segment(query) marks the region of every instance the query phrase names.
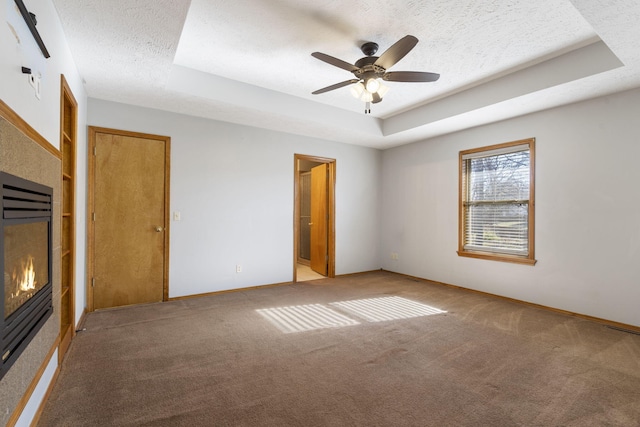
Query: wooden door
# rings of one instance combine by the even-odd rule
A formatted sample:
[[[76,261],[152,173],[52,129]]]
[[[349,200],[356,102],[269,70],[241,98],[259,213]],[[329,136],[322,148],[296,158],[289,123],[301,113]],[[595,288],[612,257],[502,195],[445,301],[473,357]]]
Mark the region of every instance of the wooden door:
[[[327,276],[328,254],[328,229],[327,225],[328,199],[327,195],[328,185],[328,164],[322,164],[311,169],[311,201],[310,251],[311,258],[310,263],[311,269],[320,274]]]
[[[93,141],[94,153],[93,199],[94,215],[92,219],[93,232],[93,310],[126,305],[163,301],[166,297],[166,269],[168,245],[167,227],[169,138],[109,130],[95,130]]]

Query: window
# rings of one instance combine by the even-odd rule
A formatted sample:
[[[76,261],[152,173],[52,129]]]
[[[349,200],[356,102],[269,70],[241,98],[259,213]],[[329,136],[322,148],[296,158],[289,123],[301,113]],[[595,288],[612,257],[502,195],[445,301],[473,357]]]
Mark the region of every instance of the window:
[[[460,180],[459,223],[459,242],[458,255],[463,256],[535,265],[534,250],[534,149],[535,138],[475,149],[461,151],[459,159]]]

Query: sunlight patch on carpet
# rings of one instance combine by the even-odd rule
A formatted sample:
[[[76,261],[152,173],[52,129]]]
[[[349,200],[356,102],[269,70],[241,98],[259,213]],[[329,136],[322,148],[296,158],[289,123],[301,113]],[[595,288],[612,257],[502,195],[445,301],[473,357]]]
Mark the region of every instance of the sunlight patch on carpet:
[[[262,316],[284,333],[293,333],[328,328],[334,328],[361,324],[358,321],[345,316],[327,307],[320,304],[311,304],[309,305],[303,305],[273,308],[261,309],[255,310]]]
[[[433,315],[447,312],[425,304],[400,297],[393,296],[391,297],[385,297],[356,300],[331,303],[331,305],[353,314],[370,322],[377,322],[401,319],[405,319]]]

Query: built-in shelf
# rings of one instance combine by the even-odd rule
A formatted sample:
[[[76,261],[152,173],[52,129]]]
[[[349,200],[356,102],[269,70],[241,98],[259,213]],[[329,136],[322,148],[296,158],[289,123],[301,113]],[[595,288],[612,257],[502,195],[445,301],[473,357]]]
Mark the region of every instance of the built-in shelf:
[[[60,322],[60,333],[59,360],[62,360],[75,333],[75,310],[74,297],[75,285],[74,281],[75,273],[75,200],[76,168],[77,104],[63,75],[61,78],[61,110],[60,133],[60,148],[62,156],[62,218],[61,241],[62,248],[61,263]]]

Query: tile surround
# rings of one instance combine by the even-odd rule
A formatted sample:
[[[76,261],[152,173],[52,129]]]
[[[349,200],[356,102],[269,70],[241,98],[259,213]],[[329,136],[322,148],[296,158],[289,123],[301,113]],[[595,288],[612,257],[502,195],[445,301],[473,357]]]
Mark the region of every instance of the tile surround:
[[[60,322],[60,314],[61,206],[61,158],[53,154],[58,150],[43,147],[49,144],[41,136],[38,143],[20,131],[27,125],[12,117],[5,117],[0,110],[0,170],[53,188],[53,242],[52,267],[53,315],[50,317],[6,374],[0,381],[0,425],[5,425],[26,393],[36,374],[46,360],[47,355],[56,343],[59,334]]]

